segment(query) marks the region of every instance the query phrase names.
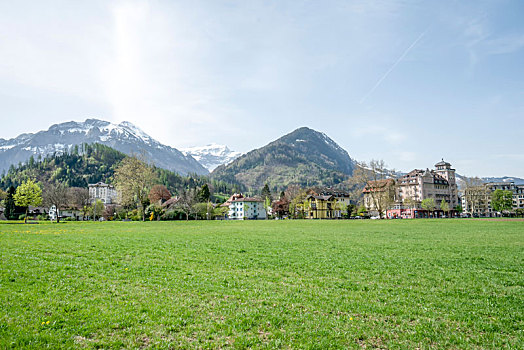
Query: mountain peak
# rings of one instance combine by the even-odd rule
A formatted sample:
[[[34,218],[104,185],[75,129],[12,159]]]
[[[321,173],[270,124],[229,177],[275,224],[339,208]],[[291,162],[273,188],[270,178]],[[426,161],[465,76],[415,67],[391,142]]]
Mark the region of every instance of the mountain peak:
[[[55,153],[59,154],[69,150],[75,145],[97,143],[105,144],[127,154],[142,153],[149,157],[156,166],[184,174],[193,173],[204,175],[209,172],[191,156],[182,154],[179,150],[162,144],[148,135],[132,123],[125,121],[117,124],[94,118],[88,118],[83,122],[71,121],[53,125],[46,131],[41,131],[34,134],[23,134],[13,139],[0,141],[0,171],[8,168],[12,164],[27,161],[31,155],[35,156],[39,155],[44,156]]]
[[[179,149],[186,155],[190,155],[194,158],[210,171],[212,171],[216,168],[221,165],[228,164],[241,155],[240,152],[231,151],[226,145],[222,145],[214,143],[212,143],[205,146],[198,146]]]
[[[319,185],[332,186],[342,181],[353,173],[353,162],[347,152],[325,134],[306,127],[301,127],[261,148],[252,151],[238,158],[228,165],[219,167],[213,171],[212,175],[215,179],[239,183],[251,188],[260,188],[267,182],[272,187],[281,189],[292,183],[306,186]]]

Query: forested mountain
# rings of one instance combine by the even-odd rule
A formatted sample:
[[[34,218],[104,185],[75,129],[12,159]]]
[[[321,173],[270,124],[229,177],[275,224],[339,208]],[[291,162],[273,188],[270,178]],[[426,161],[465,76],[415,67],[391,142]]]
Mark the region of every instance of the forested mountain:
[[[143,155],[152,161],[156,166],[183,174],[197,174],[202,175],[210,173],[190,155],[186,155],[174,148],[164,145],[152,138],[130,122],[115,124],[102,120],[88,119],[83,122],[72,121],[53,125],[47,130],[32,134],[23,134],[9,140],[0,139],[0,172],[7,169],[12,165],[27,162],[32,155],[35,159],[39,156],[43,158],[49,155],[71,152],[75,145],[98,143],[109,146],[128,155],[135,154]]]
[[[210,174],[213,179],[241,184],[249,188],[259,189],[267,182],[271,188],[280,190],[291,184],[296,184],[302,186],[333,186],[345,180],[353,173],[353,162],[347,152],[326,135],[306,127],[302,127],[276,140],[261,148],[252,151],[238,158],[231,163],[217,168]]]
[[[59,182],[71,187],[87,187],[88,183],[95,183],[101,181],[109,183],[119,162],[126,157],[126,155],[107,146],[96,144],[90,145],[84,144],[79,146],[74,147],[71,153],[68,152],[60,154],[50,155],[44,158],[31,156],[27,163],[16,167],[11,165],[6,175],[0,181],[0,187],[5,189],[11,186],[15,187],[19,185],[25,180],[30,178],[43,183],[48,182]]]
[[[42,159],[31,157],[27,163],[17,167],[11,166],[6,174],[0,180],[0,188],[5,190],[12,186],[17,187],[25,180],[30,178],[42,183],[55,182],[65,184],[70,187],[82,187],[86,188],[89,183],[103,182],[112,183],[115,170],[123,159],[128,156],[106,145],[96,144],[91,145],[83,144],[75,147],[69,152],[47,156]],[[229,193],[235,191],[239,191],[243,189],[240,185],[232,185],[224,182],[210,180],[207,176],[189,175],[180,175],[174,172],[160,168],[154,167],[155,179],[157,183],[165,185],[173,194],[178,193],[183,189],[199,187],[206,183],[210,184],[214,191],[220,193]]]

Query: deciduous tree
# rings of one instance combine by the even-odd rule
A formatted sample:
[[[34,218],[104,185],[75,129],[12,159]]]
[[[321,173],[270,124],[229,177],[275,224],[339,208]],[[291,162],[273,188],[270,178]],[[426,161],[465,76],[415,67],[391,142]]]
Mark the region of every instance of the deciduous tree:
[[[289,200],[289,214],[294,217],[302,216],[303,218],[304,212],[304,202],[307,195],[307,191],[295,185],[291,185],[286,191],[286,196]]]
[[[422,200],[421,204],[422,208],[428,211],[428,218],[432,212],[433,213],[436,207],[436,203],[434,199],[432,198],[427,198],[423,200]]]
[[[125,206],[129,207],[133,206],[142,208],[142,220],[145,221],[145,209],[149,203],[149,199],[148,196],[154,180],[154,173],[151,167],[135,156],[133,156],[124,158],[115,171],[115,182],[119,195],[120,203]]]
[[[69,189],[69,196],[68,194],[69,202],[69,206],[78,210],[82,211],[84,220],[88,212],[90,202],[90,198],[88,189],[84,188],[77,187],[73,187]]]
[[[0,191],[0,202],[1,202],[7,198],[7,192],[2,190],[1,188]]]
[[[156,204],[161,204],[170,199],[171,198],[171,194],[167,188],[166,186],[157,184],[152,187],[149,193],[148,197],[151,203]]]
[[[99,219],[103,214],[105,210],[105,206],[103,202],[102,201],[98,199],[90,206],[90,212],[92,213],[93,219],[95,222],[97,220],[97,216]]]
[[[392,177],[394,170],[388,170],[384,160],[371,160],[368,164],[364,162],[357,163],[354,170],[353,175],[349,180],[349,184],[355,189],[352,192],[353,200],[358,201],[364,192],[364,201],[368,210],[376,210],[382,219],[387,209],[395,202],[396,196],[396,183]]]
[[[489,198],[489,192],[483,181],[477,177],[471,178],[464,178],[464,193],[465,205],[464,209],[471,214],[477,214],[484,215],[488,212]]]
[[[43,204],[49,207],[56,206],[56,222],[59,223],[60,219],[60,211],[68,204],[69,200],[68,196],[69,192],[69,188],[60,182],[59,184],[53,183],[48,183],[43,186]]]
[[[199,217],[203,219],[211,219],[211,217],[213,213],[213,206],[211,203],[207,202],[207,203],[194,203],[191,209],[191,213],[197,218]]]
[[[440,208],[443,212],[448,214],[449,217],[449,212],[450,206],[449,208],[449,204],[450,203],[446,202],[443,198],[440,204]]]
[[[116,205],[110,204],[111,205],[106,205],[102,214],[105,220],[109,221],[114,219],[116,215],[115,216],[116,210]]]
[[[506,190],[496,189],[498,190],[493,191],[491,195],[491,205],[494,210],[498,212],[507,212],[512,210],[513,206],[513,195],[512,191]]]
[[[151,221],[156,219],[159,222],[160,218],[165,212],[164,208],[160,205],[156,203],[154,203],[149,205],[146,209],[146,216],[150,217]]]
[[[27,221],[27,217],[29,209],[29,206],[39,206],[42,202],[42,191],[38,184],[32,180],[28,179],[21,184],[16,190],[16,192],[13,197],[15,204],[19,206],[26,207],[26,214],[24,219],[24,223],[28,222]]]
[[[186,220],[190,219],[189,218],[189,215],[192,211],[193,206],[197,203],[197,194],[195,190],[196,189],[187,189],[189,190],[184,190],[180,195],[177,202],[176,201],[175,207],[181,211],[186,215]]]

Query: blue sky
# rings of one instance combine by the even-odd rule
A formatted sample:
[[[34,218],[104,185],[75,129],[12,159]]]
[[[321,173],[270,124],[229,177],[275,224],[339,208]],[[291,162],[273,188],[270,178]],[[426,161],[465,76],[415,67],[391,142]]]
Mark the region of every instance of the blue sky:
[[[193,146],[216,142],[244,152],[263,145],[301,126],[307,126],[326,133],[358,160],[383,159],[390,167],[401,170],[430,167],[444,157],[461,173],[470,176],[524,176],[524,1],[411,1],[407,0],[317,1],[72,1],[0,1],[0,138],[10,138],[24,132],[35,132],[56,123],[93,117],[118,122],[125,120],[132,122],[160,141],[175,147]]]

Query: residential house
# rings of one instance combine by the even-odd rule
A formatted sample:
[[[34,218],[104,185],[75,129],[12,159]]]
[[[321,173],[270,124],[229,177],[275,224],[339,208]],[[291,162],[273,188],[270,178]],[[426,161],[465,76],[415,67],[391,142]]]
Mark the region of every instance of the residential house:
[[[227,201],[220,205],[221,207],[225,207],[229,208],[230,204],[235,200],[240,199],[245,197],[241,194],[238,194],[236,193],[232,195]]]
[[[256,198],[243,197],[239,198],[230,200],[228,215],[228,219],[235,220],[252,219],[250,220],[262,219],[266,219],[266,211],[264,207],[264,201],[260,199]]]
[[[274,215],[279,218],[287,217],[289,214],[289,204],[290,204],[289,200],[285,197],[282,198],[278,200],[272,202],[272,215]]]
[[[336,198],[332,195],[323,195],[311,194],[306,197],[304,210],[305,218],[312,219],[330,219],[335,218]]]

